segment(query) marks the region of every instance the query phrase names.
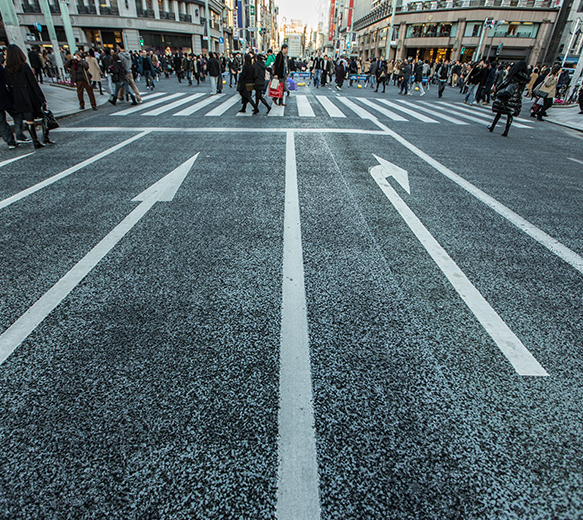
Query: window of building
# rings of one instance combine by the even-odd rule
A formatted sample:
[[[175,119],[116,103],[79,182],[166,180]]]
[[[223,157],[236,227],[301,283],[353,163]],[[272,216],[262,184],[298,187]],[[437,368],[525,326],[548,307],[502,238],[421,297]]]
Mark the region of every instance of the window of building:
[[[466,24],[466,26],[464,36],[465,37],[480,37],[483,24],[483,22],[470,22]]]
[[[577,12],[583,12],[583,0],[581,0],[581,1],[578,8]]]

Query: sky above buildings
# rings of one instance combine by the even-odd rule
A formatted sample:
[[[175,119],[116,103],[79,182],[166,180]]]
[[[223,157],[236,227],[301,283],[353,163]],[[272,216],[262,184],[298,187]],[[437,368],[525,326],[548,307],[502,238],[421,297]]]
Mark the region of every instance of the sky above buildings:
[[[281,24],[285,16],[288,22],[292,19],[298,19],[316,30],[319,22],[324,22],[327,20],[326,15],[326,6],[329,6],[329,0],[276,0],[276,5],[279,5],[279,20]]]

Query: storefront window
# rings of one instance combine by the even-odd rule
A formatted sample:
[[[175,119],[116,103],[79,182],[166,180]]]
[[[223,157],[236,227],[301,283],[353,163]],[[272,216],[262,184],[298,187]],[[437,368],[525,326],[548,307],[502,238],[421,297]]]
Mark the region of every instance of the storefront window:
[[[457,24],[445,23],[443,24],[412,24],[407,26],[406,34],[406,38],[427,37],[454,37],[456,34]]]

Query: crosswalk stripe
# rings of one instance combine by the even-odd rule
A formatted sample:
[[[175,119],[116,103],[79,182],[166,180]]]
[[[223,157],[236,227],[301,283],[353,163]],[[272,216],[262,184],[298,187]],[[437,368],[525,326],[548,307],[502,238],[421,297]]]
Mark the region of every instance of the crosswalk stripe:
[[[338,100],[344,104],[350,109],[363,119],[374,120],[378,119],[376,117],[360,107],[345,97],[339,96]]]
[[[133,106],[130,108],[111,114],[113,116],[125,116],[148,108],[152,106],[172,100],[185,95],[185,93],[177,93],[158,99],[154,101],[148,101],[147,103],[136,106]]]
[[[400,100],[395,100],[396,103],[401,103],[416,109],[417,110],[431,114],[435,117],[443,119],[457,125],[468,125],[468,123],[459,119],[454,118],[440,113],[435,112],[433,105],[431,105],[431,109],[423,107],[418,106],[417,104],[402,100],[398,99]]]
[[[414,111],[391,102],[384,99],[378,99],[378,101],[390,107],[400,111],[409,115],[414,118],[426,123],[438,123],[438,121],[418,113]]]
[[[149,92],[151,93],[141,94],[140,92],[140,94],[143,100],[147,98],[148,100],[167,94],[164,92],[155,92],[157,93]]]
[[[372,101],[366,98],[354,98],[365,104],[389,118],[395,121],[408,121],[407,119],[385,108],[378,105]]]
[[[197,93],[186,98],[180,99],[174,102],[169,104],[147,112],[143,113],[142,116],[156,116],[171,110],[196,99],[204,95],[203,93]]]
[[[175,116],[187,116],[193,113],[198,111],[208,105],[223,97],[225,94],[217,94],[208,98],[185,109],[172,115]]]
[[[482,114],[474,114],[471,110],[469,114],[465,112],[460,110],[461,107],[452,107],[450,104],[442,102],[437,103],[441,105],[448,108],[444,108],[433,106],[437,110],[452,113],[453,112],[456,116],[464,118],[481,124],[490,122],[490,118],[488,118]],[[431,103],[419,101],[432,107]]]
[[[301,117],[315,117],[315,114],[308,100],[307,96],[303,95],[297,95],[296,97],[299,115]]]
[[[330,117],[337,118],[346,118],[345,114],[340,111],[326,96],[315,96],[324,108]]]
[[[484,113],[480,113],[473,109],[463,106],[457,106],[447,105],[446,103],[440,102],[442,104],[447,106],[451,110],[455,110],[471,114],[475,117],[486,118],[485,121],[483,118],[482,122],[487,121],[485,122],[490,122],[492,118],[492,114]],[[513,126],[517,128],[526,128],[530,129],[533,127],[526,125],[520,123],[514,122]]]
[[[234,105],[241,100],[241,96],[239,94],[235,94],[206,114],[206,116],[211,116],[211,117],[223,115],[230,107]]]
[[[491,109],[491,107],[478,105],[473,105],[472,108],[468,108],[470,110],[477,109],[477,111],[490,115],[492,114]],[[527,119],[525,119],[518,117],[514,117],[514,121],[517,121],[529,124],[531,123],[531,121]],[[460,102],[456,102],[457,105],[461,105],[459,106],[465,108],[467,107],[464,104]]]
[[[270,117],[275,117],[284,116],[284,112],[285,108],[284,106],[276,105],[275,103],[272,105],[272,109],[268,115]]]

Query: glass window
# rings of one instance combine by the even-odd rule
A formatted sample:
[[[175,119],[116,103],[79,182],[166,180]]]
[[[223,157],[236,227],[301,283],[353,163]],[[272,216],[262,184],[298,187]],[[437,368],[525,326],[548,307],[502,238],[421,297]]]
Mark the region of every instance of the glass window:
[[[464,37],[480,37],[481,33],[481,29],[483,24],[483,22],[469,22],[471,23],[467,23],[465,30]]]
[[[583,12],[583,0],[581,0],[581,1],[578,8],[577,12]]]

